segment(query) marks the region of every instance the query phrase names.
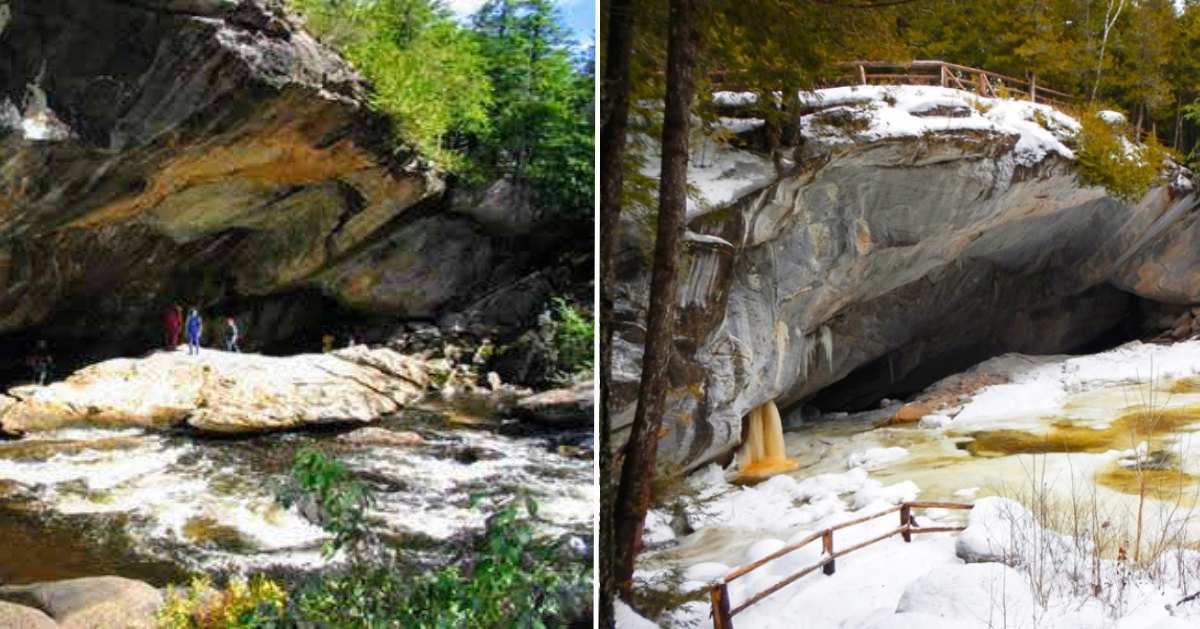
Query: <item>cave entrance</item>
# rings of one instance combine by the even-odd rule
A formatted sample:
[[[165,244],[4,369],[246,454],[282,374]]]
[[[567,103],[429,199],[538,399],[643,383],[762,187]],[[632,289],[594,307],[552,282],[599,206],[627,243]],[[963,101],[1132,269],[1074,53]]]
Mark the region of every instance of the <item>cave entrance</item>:
[[[1010,352],[1033,355],[1056,354],[1082,355],[1100,352],[1133,340],[1149,338],[1163,331],[1188,307],[1158,303],[1102,286],[1090,290],[1083,299],[1065,300],[1048,308],[1074,307],[1103,301],[1111,306],[1115,298],[1125,304],[1115,310],[1108,306],[1104,315],[1096,314],[1094,326],[1073,326],[1070,337],[1055,336],[1048,330],[1044,340],[1036,334],[1003,334],[992,328],[983,328],[966,342],[946,344],[930,343],[920,339],[889,352],[857,368],[844,378],[822,389],[803,403],[824,412],[857,412],[876,408],[883,399],[907,399],[944,378],[965,371],[986,360]],[[1071,317],[1089,317],[1089,312],[1070,312]],[[1040,320],[1051,320],[1056,313],[1048,312]],[[960,326],[962,322],[946,322],[947,327]]]

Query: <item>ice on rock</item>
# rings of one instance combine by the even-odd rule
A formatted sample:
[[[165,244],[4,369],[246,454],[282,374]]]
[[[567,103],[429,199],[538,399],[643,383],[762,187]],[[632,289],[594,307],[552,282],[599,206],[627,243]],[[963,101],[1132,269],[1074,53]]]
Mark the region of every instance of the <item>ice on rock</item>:
[[[902,459],[907,456],[908,452],[904,447],[889,447],[885,448],[872,448],[862,452],[852,453],[848,458],[848,468],[864,468],[868,470],[873,470],[895,461]]]
[[[718,580],[723,578],[733,570],[730,566],[716,562],[703,562],[689,567],[683,574],[684,578],[689,581],[695,581],[707,583]]]
[[[952,421],[950,416],[938,414],[934,414],[932,415],[927,415],[921,418],[918,425],[920,428],[931,429],[939,429],[949,425]]]
[[[644,544],[648,546],[660,544],[671,541],[675,539],[675,534],[670,524],[670,517],[662,512],[657,510],[650,510],[647,514],[642,538]]]

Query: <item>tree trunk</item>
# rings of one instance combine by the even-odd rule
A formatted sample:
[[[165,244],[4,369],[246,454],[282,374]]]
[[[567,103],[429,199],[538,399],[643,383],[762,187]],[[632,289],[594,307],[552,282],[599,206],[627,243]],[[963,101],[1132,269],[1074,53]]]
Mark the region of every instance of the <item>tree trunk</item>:
[[[678,275],[678,250],[686,214],[689,119],[694,87],[693,66],[698,52],[694,25],[696,0],[671,0],[669,25],[665,106],[662,139],[662,156],[657,230],[650,290],[650,302],[638,402],[625,455],[615,509],[616,556],[615,573],[618,591],[623,599],[630,600],[635,559],[640,548],[645,516],[650,503],[659,434],[664,409],[672,347]]]
[[[598,609],[599,626],[603,629],[614,627],[613,601],[616,594],[613,565],[615,555],[613,510],[615,483],[610,436],[610,425],[608,397],[611,380],[611,347],[613,331],[613,308],[615,287],[614,254],[618,232],[623,182],[623,163],[627,130],[630,83],[630,64],[632,53],[634,0],[612,0],[601,5],[608,13],[608,27],[603,55],[600,136],[601,149],[600,164],[600,320],[601,324],[599,457],[601,504],[599,528],[599,566],[600,599]]]

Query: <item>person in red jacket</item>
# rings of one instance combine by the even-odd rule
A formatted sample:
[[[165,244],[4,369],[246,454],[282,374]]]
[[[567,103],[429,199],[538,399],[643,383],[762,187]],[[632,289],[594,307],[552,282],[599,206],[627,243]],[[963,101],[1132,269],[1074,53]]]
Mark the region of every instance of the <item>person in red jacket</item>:
[[[165,342],[167,348],[173,350],[179,346],[183,323],[183,315],[182,308],[177,304],[173,304],[168,309],[165,315]]]

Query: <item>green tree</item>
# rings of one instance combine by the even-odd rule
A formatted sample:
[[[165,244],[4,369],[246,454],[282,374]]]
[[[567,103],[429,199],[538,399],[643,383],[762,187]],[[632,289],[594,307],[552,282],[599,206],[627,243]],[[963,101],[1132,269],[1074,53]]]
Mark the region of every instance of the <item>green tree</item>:
[[[369,1],[327,0],[293,0],[309,20],[309,27],[325,41],[337,47],[372,83],[372,105],[393,119],[399,141],[413,145],[451,170],[463,167],[463,152],[470,137],[487,133],[489,108],[492,102],[491,86],[477,41],[471,34],[455,22],[443,4],[435,0],[375,0]]]
[[[552,3],[547,0],[490,0],[471,18],[495,95],[489,114],[493,127],[481,139],[477,161],[487,165],[487,175],[502,175],[533,186],[539,206],[561,215],[591,215],[594,180],[594,113],[594,64],[577,64],[572,57],[567,35]]]

